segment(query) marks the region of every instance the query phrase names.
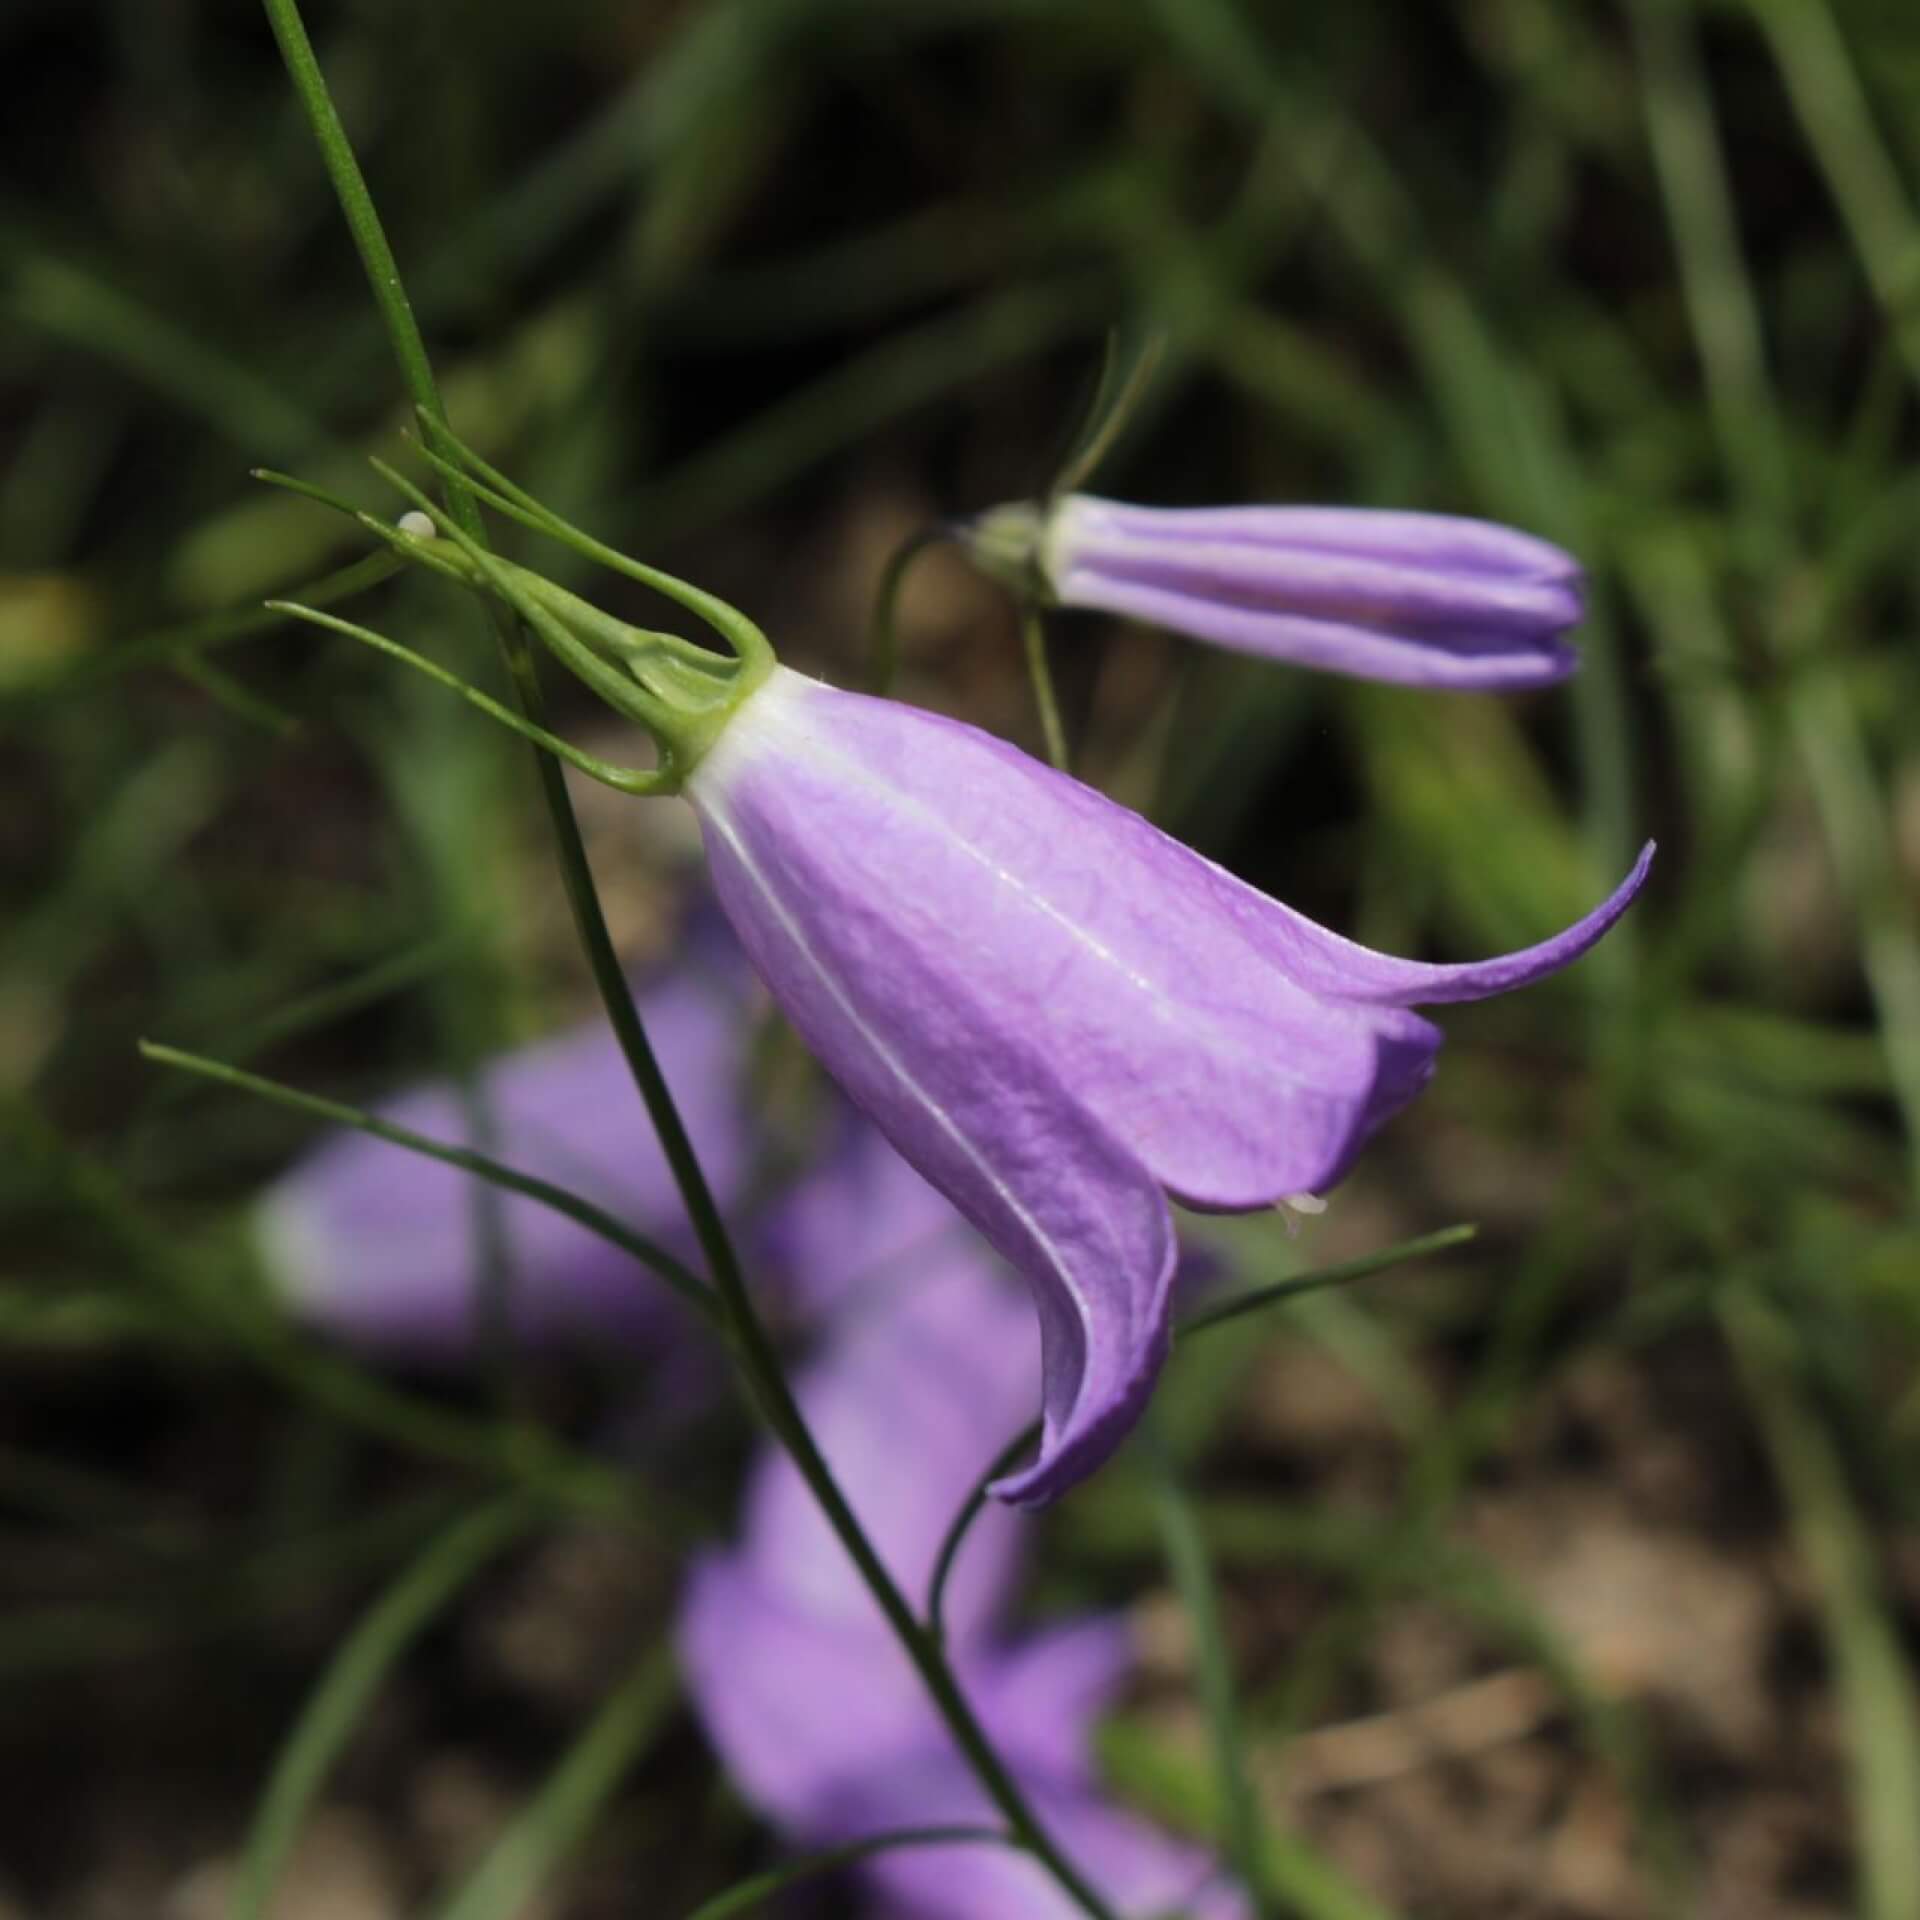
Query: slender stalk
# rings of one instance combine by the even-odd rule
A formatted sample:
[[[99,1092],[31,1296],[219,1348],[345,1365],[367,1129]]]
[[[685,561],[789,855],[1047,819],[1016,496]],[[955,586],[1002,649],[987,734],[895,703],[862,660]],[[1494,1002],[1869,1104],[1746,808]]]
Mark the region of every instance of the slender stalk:
[[[1457,1223],[1374,1252],[1303,1274],[1230,1293],[1195,1310],[1180,1321],[1176,1333],[1183,1339],[1300,1295],[1368,1278],[1406,1262],[1443,1252],[1472,1241],[1480,1231],[1474,1223]]]
[[[533,1175],[523,1173],[478,1150],[441,1142],[352,1106],[310,1095],[227,1063],[159,1043],[140,1040],[141,1057],[271,1101],[339,1128],[352,1128],[394,1146],[466,1172],[496,1188],[528,1197],[579,1225],[654,1272],[710,1321],[716,1320],[716,1307],[710,1287],[665,1249],[583,1197]]]
[[[933,526],[916,531],[897,547],[886,562],[877,591],[869,627],[868,691],[882,697],[890,692],[898,664],[897,606],[908,570],[921,553],[951,536],[946,526]]]
[[[537,753],[535,763],[556,839],[563,885],[601,998],[665,1153],[707,1262],[717,1281],[722,1270],[738,1276],[738,1266],[721,1217],[638,1015],[605,922],[561,767],[549,754]],[[403,382],[429,433],[444,423],[445,413],[432,366],[384,228],[304,27],[297,0],[262,0],[293,85],[302,103],[383,320]],[[545,714],[531,650],[503,611],[495,624],[524,718],[540,726]],[[444,486],[448,515],[477,546],[489,546],[477,503],[465,485],[449,475]]]
[[[294,89],[307,115],[324,164],[364,268],[404,382],[417,404],[437,420],[443,412],[432,367],[394,256],[348,136],[335,107],[295,0],[262,0]],[[469,501],[458,513],[471,532],[481,529],[477,511]]]
[[[1054,688],[1047,651],[1044,619],[1040,608],[1030,600],[1022,605],[1021,618],[1022,636],[1026,665],[1034,694],[1049,762],[1057,771],[1070,772],[1067,745]]]
[[[1040,1862],[1091,1920],[1116,1920],[1043,1829],[965,1700],[941,1652],[927,1636],[862,1530],[808,1430],[747,1286],[735,1249],[635,1007],[605,922],[559,762],[541,753],[536,764],[553,826],[562,881],[601,998],[669,1164],[727,1318],[727,1340],[753,1403],[789,1453],[906,1650],[958,1745],[1020,1845]],[[302,101],[382,315],[403,380],[430,436],[446,419],[431,365],[390,246],[305,30],[296,0],[262,0],[296,91]],[[545,714],[530,650],[503,614],[495,623],[524,716],[538,726]],[[464,485],[446,477],[448,515],[479,547],[487,544],[477,503]]]
[[[1145,1430],[1145,1452],[1153,1483],[1153,1502],[1167,1564],[1190,1625],[1196,1647],[1198,1688],[1208,1728],[1229,1855],[1260,1915],[1271,1914],[1265,1827],[1247,1764],[1244,1734],[1237,1705],[1236,1686],[1216,1581],[1206,1541],[1164,1439],[1149,1420]]]
[[[1028,1454],[1040,1435],[1037,1421],[1022,1429],[995,1457],[958,1510],[944,1536],[930,1577],[926,1611],[928,1633],[935,1643],[944,1647],[945,1627],[944,1611],[946,1590],[961,1546],[987,1500],[989,1486]]]

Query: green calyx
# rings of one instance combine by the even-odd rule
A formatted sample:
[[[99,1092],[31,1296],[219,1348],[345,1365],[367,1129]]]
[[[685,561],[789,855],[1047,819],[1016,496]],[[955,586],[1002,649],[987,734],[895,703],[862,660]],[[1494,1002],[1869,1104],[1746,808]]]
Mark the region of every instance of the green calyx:
[[[540,574],[482,547],[413,483],[378,459],[371,463],[413,509],[392,524],[304,483],[272,472],[257,476],[342,509],[401,557],[505,603],[567,669],[650,735],[658,751],[658,767],[637,771],[609,766],[522,722],[415,653],[366,629],[289,604],[281,610],[362,641],[451,685],[476,705],[597,778],[628,792],[676,792],[740,706],[771,672],[776,655],[762,630],[737,609],[700,589],[609,547],[546,509],[436,422],[421,455],[452,482],[495,510],[660,593],[694,614],[727,645],[724,653],[674,634],[631,626]]]
[[[1046,510],[1036,503],[1020,502],[993,508],[966,524],[958,534],[975,566],[1029,604],[1050,605],[1054,597],[1042,562],[1047,524]]]

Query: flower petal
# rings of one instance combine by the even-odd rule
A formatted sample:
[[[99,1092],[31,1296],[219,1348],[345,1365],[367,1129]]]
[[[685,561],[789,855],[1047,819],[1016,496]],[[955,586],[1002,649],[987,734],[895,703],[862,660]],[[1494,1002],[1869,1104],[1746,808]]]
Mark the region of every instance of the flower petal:
[[[911,735],[898,746],[984,739],[888,703],[838,695],[780,669],[744,706],[688,785],[706,834],[717,893],[756,965],[802,1036],[908,1161],[954,1202],[1031,1284],[1042,1327],[1044,1429],[1040,1459],[999,1486],[1003,1498],[1037,1504],[1099,1465],[1135,1419],[1167,1350],[1176,1241],[1164,1198],[1150,1170],[1059,1075],[1059,1051],[1037,1006],[1045,980],[1008,981],[991,949],[1015,918],[1009,887],[911,793],[881,785],[814,735],[808,716],[818,700],[851,703],[882,727]]]
[[[1547,684],[1573,671],[1578,657],[1558,636],[1584,614],[1579,570],[1568,555],[1538,539],[1486,523],[1443,516],[1322,508],[1152,509],[1075,495],[1058,505],[1044,537],[1043,570],[1064,604],[1096,607],[1178,630],[1229,648],[1369,678],[1436,687],[1503,691]]]
[[[972,1679],[972,1699],[1006,1750],[1026,1772],[1064,1784],[1096,1785],[1097,1768],[1091,1742],[1095,1725],[1121,1687],[1134,1653],[1125,1619],[1116,1615],[1072,1620],[995,1650],[993,1659],[981,1662]]]
[[[1118,573],[1077,566],[1057,589],[1064,604],[1106,611],[1189,635],[1228,649],[1306,667],[1389,683],[1461,691],[1518,691],[1557,683],[1578,668],[1575,649],[1550,635],[1511,641],[1495,627],[1420,627],[1409,620],[1394,630],[1354,619],[1322,618],[1277,607],[1261,607]]]
[[[998,1266],[974,1227],[895,1151],[864,1116],[841,1106],[836,1116],[836,1135],[818,1160],[773,1209],[762,1234],[770,1261],[799,1312],[817,1323],[843,1313],[859,1313],[876,1299],[937,1276],[978,1274],[983,1265]]]
[[[789,881],[867,1003],[885,1001],[903,1046],[936,1045],[960,1091],[994,1059],[1047,1078],[1048,1111],[1069,1143],[1096,1124],[1179,1198],[1207,1207],[1246,1208],[1329,1184],[1373,1125],[1417,1088],[1439,1035],[1413,1014],[1337,1001],[1300,984],[1274,959],[1266,901],[1123,807],[961,723],[781,675],[749,703],[696,779],[696,800],[752,810],[755,841],[806,849]],[[1044,1140],[1037,1140],[1033,1178],[1051,1177]],[[925,1163],[922,1168],[966,1209],[965,1199]],[[905,1148],[897,1122],[882,1115],[883,1128]],[[720,794],[703,795],[715,761]]]
[[[1319,992],[1386,1008],[1477,1000],[1527,985],[1579,959],[1609,930],[1635,898],[1647,878],[1656,848],[1651,840],[1644,845],[1628,875],[1605,901],[1564,931],[1527,948],[1472,963],[1426,963],[1382,954],[1339,936],[1248,887],[1249,911],[1265,911],[1269,921],[1268,936],[1280,961],[1295,976]]]
[[[695,1562],[685,1582],[676,1632],[677,1651],[687,1688],[711,1740],[744,1795],[787,1833],[803,1843],[829,1844],[842,1836],[840,1811],[870,1772],[887,1772],[941,1741],[945,1731],[906,1655],[873,1611],[860,1621],[822,1620],[783,1601],[741,1556],[708,1555]]]
[[[1198,508],[1146,507],[1085,494],[1069,496],[1058,508],[1051,538],[1070,548],[1131,541],[1162,542],[1181,540],[1371,556],[1421,566],[1484,574],[1491,578],[1573,581],[1581,578],[1580,564],[1564,550],[1536,536],[1500,524],[1466,516],[1377,508],[1253,505]]]

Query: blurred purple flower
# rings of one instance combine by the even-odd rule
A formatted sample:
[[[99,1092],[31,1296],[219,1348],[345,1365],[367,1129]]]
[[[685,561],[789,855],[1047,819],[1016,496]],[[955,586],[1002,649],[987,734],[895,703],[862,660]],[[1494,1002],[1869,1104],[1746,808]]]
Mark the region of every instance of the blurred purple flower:
[[[994,1822],[994,1815],[859,1577],[785,1456],[767,1452],[752,1475],[741,1544],[697,1562],[685,1591],[677,1639],[695,1708],[739,1787],[796,1845],[822,1848],[905,1825]],[[960,1241],[900,1290],[853,1308],[796,1389],[815,1432],[879,1553],[910,1598],[924,1598],[944,1532],[1002,1435],[1017,1424],[1034,1391],[1024,1312],[977,1250]],[[1092,1727],[1124,1674],[1128,1645],[1118,1620],[1086,1619],[1013,1641],[998,1631],[1028,1522],[1003,1507],[980,1515],[955,1570],[945,1617],[954,1669],[1008,1765],[1068,1853],[1127,1912],[1241,1920],[1247,1908],[1198,1852],[1103,1799],[1088,1751]],[[859,1875],[898,1920],[1063,1920],[1076,1911],[1032,1860],[1000,1848],[953,1846],[882,1853],[862,1864]],[[908,1186],[887,1181],[892,1201],[907,1217],[925,1209]]]
[[[328,1138],[277,1181],[259,1208],[259,1233],[271,1282],[297,1313],[364,1350],[411,1362],[458,1364],[472,1357],[480,1329],[484,1267],[475,1177],[363,1134],[344,1132]],[[477,1090],[491,1124],[493,1157],[579,1193],[691,1261],[698,1258],[675,1183],[609,1026],[602,1020],[503,1057],[480,1073]],[[687,1320],[682,1303],[624,1252],[535,1200],[499,1193],[498,1215],[509,1261],[508,1321],[516,1342],[535,1347],[621,1345],[645,1350],[679,1337]],[[750,1032],[745,972],[720,931],[698,942],[698,955],[642,990],[642,1011],[698,1152],[724,1207],[743,1191],[757,1143],[740,1084]],[[449,1144],[473,1145],[468,1108],[452,1083],[435,1081],[382,1106],[382,1117]]]
[[[1556,682],[1576,669],[1577,655],[1559,636],[1583,617],[1582,573],[1567,553],[1537,538],[1489,522],[1427,513],[1315,507],[1152,508],[1069,494],[1042,521],[1034,508],[1004,508],[977,523],[973,537],[984,561],[1010,560],[1021,551],[1059,604],[1107,611],[1175,630],[1226,648],[1364,678],[1446,689],[1517,690]]]
[[[1398,960],[1345,941],[1253,890],[1117,804],[969,726],[894,703],[847,694],[778,667],[740,709],[686,786],[704,829],[718,897],[775,999],[860,1108],[1030,1283],[1043,1332],[1043,1443],[1035,1463],[996,1485],[1002,1499],[1039,1505],[1099,1466],[1137,1419],[1168,1346],[1176,1244],[1167,1196],[1199,1209],[1242,1212],[1334,1184],[1371,1133],[1429,1079],[1441,1036],[1411,1005],[1478,998],[1526,984],[1576,959],[1609,928],[1643,882],[1651,848],[1607,902],[1555,938],[1512,955],[1451,967]]]

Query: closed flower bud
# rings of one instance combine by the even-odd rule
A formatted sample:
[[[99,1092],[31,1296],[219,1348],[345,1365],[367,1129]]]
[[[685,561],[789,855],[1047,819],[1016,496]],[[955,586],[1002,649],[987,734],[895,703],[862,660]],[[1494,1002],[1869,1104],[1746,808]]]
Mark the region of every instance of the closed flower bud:
[[[1028,504],[996,509],[972,524],[966,539],[979,565],[1062,606],[1105,610],[1243,653],[1363,678],[1441,689],[1511,691],[1550,684],[1573,672],[1578,658],[1561,636],[1584,615],[1580,568],[1566,553],[1533,536],[1483,521],[1428,513],[1319,507],[1150,508],[1070,493],[1044,512]]]

